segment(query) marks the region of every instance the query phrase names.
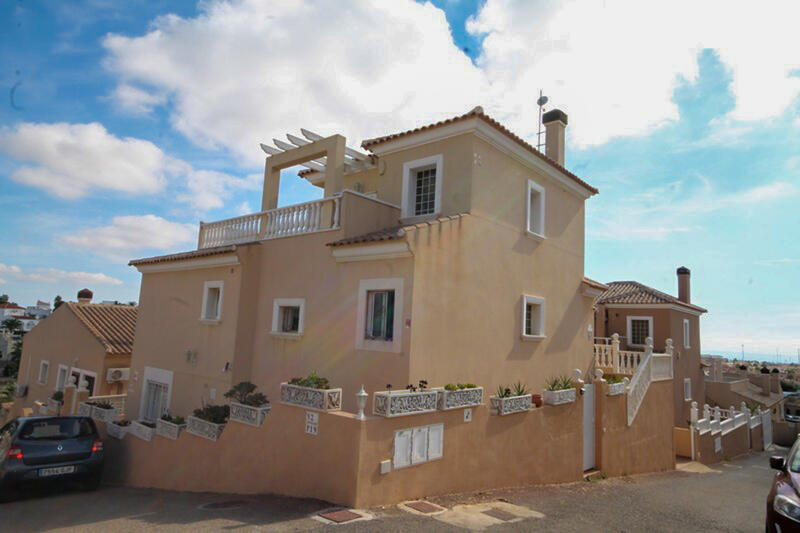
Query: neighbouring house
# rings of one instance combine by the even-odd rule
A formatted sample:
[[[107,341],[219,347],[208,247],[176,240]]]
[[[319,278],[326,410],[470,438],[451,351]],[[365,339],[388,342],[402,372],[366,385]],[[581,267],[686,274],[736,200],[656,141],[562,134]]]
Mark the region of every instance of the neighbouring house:
[[[85,385],[90,396],[123,396],[127,393],[131,356],[138,308],[132,306],[91,304],[92,292],[86,288],[78,292],[78,302],[65,302],[37,327],[25,336],[22,356],[18,377],[19,408],[32,408],[36,404],[42,405],[57,391],[63,391],[71,382],[78,386]]]
[[[783,418],[783,410],[784,396],[781,386],[781,375],[777,373],[763,373],[746,369],[740,369],[735,365],[727,364],[727,360],[720,356],[710,356],[706,358],[710,363],[709,373],[705,376],[706,388],[706,402],[712,406],[720,406],[724,408],[744,402],[753,407],[758,406],[763,412],[771,412],[775,421]]]
[[[25,316],[26,312],[25,308],[20,306],[15,303],[0,303],[0,322],[8,318],[17,318]]]
[[[617,335],[620,350],[642,350],[647,338],[652,337],[655,351],[664,351],[668,338],[673,340],[674,415],[676,427],[686,427],[690,417],[691,401],[696,400],[702,405],[706,397],[704,374],[701,358],[700,333],[700,318],[707,310],[691,303],[690,290],[690,269],[681,266],[677,270],[678,298],[635,281],[615,281],[608,283],[608,289],[596,300],[594,334],[604,342],[611,343],[613,335]]]

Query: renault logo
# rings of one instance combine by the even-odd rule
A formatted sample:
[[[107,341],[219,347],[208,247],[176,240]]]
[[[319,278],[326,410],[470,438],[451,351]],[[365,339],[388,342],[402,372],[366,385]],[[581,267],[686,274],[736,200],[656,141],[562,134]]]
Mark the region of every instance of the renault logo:
[[[63,446],[60,444],[58,444],[57,449],[59,452],[63,451]]]

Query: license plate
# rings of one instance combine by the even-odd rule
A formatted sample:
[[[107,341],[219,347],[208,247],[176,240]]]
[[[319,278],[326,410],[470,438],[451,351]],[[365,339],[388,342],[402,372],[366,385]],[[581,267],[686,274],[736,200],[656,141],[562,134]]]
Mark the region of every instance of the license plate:
[[[45,468],[39,470],[39,476],[42,477],[61,475],[65,474],[74,473],[76,467],[72,466],[65,466],[61,467]]]

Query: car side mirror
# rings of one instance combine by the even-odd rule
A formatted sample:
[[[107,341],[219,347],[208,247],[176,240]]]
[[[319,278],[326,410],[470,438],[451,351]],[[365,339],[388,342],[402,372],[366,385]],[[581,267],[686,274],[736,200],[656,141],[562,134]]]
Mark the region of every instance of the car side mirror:
[[[770,467],[773,469],[782,471],[785,470],[785,458],[778,456],[771,456],[770,459]]]

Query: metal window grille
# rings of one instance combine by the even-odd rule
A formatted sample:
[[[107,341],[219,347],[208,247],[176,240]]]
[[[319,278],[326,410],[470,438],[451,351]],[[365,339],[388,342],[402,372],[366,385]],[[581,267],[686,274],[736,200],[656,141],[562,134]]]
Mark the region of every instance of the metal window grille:
[[[650,336],[649,327],[649,320],[631,320],[631,344],[644,345],[647,337]]]
[[[417,216],[430,214],[434,213],[435,207],[436,173],[436,168],[433,168],[416,171],[415,196],[415,209],[414,214]]]
[[[393,340],[394,302],[394,290],[385,290],[381,291],[367,291],[367,322],[365,336],[368,339],[387,340]]]

